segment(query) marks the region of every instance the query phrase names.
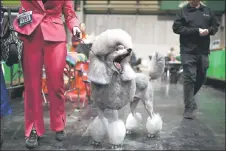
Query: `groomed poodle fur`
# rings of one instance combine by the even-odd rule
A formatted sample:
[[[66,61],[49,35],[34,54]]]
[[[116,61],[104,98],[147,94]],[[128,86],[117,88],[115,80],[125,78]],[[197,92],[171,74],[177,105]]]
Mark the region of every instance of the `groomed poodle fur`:
[[[109,142],[113,147],[117,147],[122,144],[126,134],[126,129],[129,131],[138,126],[142,122],[142,117],[140,113],[136,113],[135,110],[138,103],[141,99],[150,118],[147,122],[148,132],[152,132],[156,133],[160,131],[162,122],[160,116],[155,116],[153,109],[153,95],[150,83],[148,77],[141,73],[135,73],[129,63],[133,48],[131,36],[126,32],[120,29],[112,29],[104,32],[97,36],[92,46],[89,56],[90,62],[88,74],[88,77],[91,82],[91,97],[95,102],[99,109],[99,114],[91,125],[91,135],[96,143],[100,143],[104,138],[104,132],[108,137]],[[151,57],[156,58],[152,60],[153,64],[152,73],[149,75],[154,79],[159,78],[163,71],[164,67],[164,57],[156,53]],[[118,110],[124,107],[124,106],[130,103],[131,113],[128,117],[126,127],[123,121],[118,118]],[[112,110],[113,121],[111,121],[104,116],[104,111],[106,110]],[[153,132],[148,130],[153,127]],[[155,118],[154,122],[150,121]]]

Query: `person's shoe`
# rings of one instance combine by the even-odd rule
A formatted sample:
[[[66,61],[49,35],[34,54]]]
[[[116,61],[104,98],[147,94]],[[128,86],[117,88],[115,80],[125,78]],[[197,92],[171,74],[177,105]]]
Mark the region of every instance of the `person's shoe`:
[[[193,113],[193,110],[191,109],[185,109],[184,114],[184,118],[187,119],[193,119],[195,117]]]
[[[65,130],[57,132],[56,133],[56,140],[61,141],[62,141],[66,138],[66,134]]]
[[[30,136],[25,139],[26,144],[26,148],[31,149],[36,148],[38,145],[38,136],[36,132],[36,130],[32,130]]]

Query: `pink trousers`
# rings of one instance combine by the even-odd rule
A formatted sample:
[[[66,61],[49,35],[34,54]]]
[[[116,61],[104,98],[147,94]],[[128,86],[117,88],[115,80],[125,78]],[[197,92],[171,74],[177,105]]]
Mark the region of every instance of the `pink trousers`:
[[[43,115],[43,108],[42,104],[43,100],[41,92],[42,92],[42,70],[44,65],[46,71],[47,81],[47,85],[49,98],[50,108],[50,126],[53,131],[59,131],[64,130],[66,121],[65,110],[64,84],[63,75],[64,68],[66,64],[66,53],[67,55],[66,46],[66,42],[56,42],[44,41],[44,40],[40,26],[29,36],[21,36],[21,38],[24,42],[23,61],[22,60],[23,66],[24,79],[25,91],[24,96],[25,118],[25,136],[29,136],[33,127],[36,129],[38,136],[43,135],[45,131]]]

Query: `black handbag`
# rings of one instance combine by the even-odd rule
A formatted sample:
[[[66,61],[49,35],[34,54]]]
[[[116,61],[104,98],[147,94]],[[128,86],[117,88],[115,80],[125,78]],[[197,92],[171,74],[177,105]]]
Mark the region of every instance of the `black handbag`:
[[[1,35],[0,47],[1,49],[1,60],[5,62],[7,66],[12,66],[12,65],[20,63],[21,59],[22,52],[23,48],[23,41],[22,41],[16,36],[16,32],[13,27],[12,20],[11,12],[10,8],[7,9],[8,13],[8,22],[4,25],[9,27],[4,31],[5,28],[1,28],[4,30],[2,32],[5,34]]]

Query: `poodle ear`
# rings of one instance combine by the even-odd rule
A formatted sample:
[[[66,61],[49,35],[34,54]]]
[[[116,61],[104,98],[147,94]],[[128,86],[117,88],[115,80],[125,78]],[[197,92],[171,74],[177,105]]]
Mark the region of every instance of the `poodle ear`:
[[[93,62],[89,64],[89,66],[88,77],[90,81],[98,84],[109,84],[110,82],[110,75],[109,77],[108,72],[105,64],[102,62],[96,57],[90,57],[90,62]]]
[[[122,80],[124,81],[128,81],[134,79],[135,79],[136,76],[134,71],[130,65],[129,63],[125,63],[123,67],[123,72],[121,76]]]

